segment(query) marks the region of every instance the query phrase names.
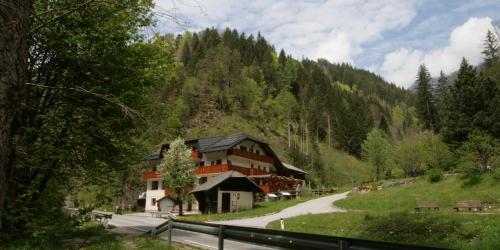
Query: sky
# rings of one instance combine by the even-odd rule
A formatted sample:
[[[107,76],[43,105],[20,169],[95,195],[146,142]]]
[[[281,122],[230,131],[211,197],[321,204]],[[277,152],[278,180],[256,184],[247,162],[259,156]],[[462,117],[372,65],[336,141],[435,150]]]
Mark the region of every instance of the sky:
[[[154,31],[162,33],[182,33],[186,31],[200,31],[210,26],[222,30],[228,27],[249,34],[261,33],[278,51],[283,48],[286,53],[297,59],[306,58],[313,59],[324,58],[332,62],[347,62],[358,68],[366,69],[382,76],[388,81],[407,89],[415,80],[418,68],[421,64],[425,64],[434,78],[442,71],[448,74],[457,70],[463,56],[472,64],[477,65],[482,61],[482,47],[487,30],[500,25],[500,0],[347,0],[343,1],[313,0],[296,1],[290,0],[155,0],[155,11],[158,21]],[[176,17],[174,22],[172,16]]]

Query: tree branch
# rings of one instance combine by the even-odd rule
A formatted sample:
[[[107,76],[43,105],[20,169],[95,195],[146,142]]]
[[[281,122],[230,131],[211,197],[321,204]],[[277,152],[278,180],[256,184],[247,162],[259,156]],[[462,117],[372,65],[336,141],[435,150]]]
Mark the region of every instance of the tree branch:
[[[101,94],[90,91],[78,86],[76,87],[55,87],[38,84],[32,83],[25,83],[25,85],[27,85],[41,88],[54,89],[73,91],[87,94],[91,95],[108,102],[117,106],[121,109],[125,116],[127,116],[133,119],[133,118],[138,117],[144,120],[146,120],[139,112],[129,107],[118,99],[118,98],[114,96],[106,95]]]

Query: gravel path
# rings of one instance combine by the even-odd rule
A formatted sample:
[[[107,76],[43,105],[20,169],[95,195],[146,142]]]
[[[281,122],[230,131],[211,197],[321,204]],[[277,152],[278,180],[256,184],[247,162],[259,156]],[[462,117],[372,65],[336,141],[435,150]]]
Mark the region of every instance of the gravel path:
[[[334,212],[345,212],[345,210],[337,207],[333,206],[333,202],[346,198],[350,191],[342,193],[310,200],[285,209],[277,213],[259,217],[243,219],[232,220],[224,221],[215,221],[211,223],[230,225],[245,226],[249,227],[264,228],[272,221],[278,220],[281,218],[286,218],[309,214],[331,213]]]

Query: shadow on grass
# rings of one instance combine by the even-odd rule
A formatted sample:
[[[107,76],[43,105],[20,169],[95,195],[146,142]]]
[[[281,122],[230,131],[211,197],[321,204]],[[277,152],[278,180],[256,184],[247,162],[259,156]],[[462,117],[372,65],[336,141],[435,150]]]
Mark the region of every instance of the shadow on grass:
[[[463,182],[463,186],[465,187],[469,187],[474,186],[478,184],[482,181],[483,178],[482,175],[481,175],[477,173],[471,173],[467,174],[460,178],[465,182]]]

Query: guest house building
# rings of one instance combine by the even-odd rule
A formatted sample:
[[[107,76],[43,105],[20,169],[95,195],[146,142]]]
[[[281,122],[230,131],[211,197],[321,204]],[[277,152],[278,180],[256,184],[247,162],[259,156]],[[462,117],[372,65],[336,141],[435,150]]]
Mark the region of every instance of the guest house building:
[[[196,179],[192,191],[208,190],[215,187],[225,187],[224,192],[236,197],[237,193],[227,189],[233,186],[237,186],[238,181],[242,183],[241,187],[248,187],[248,190],[238,190],[244,193],[245,199],[251,199],[252,205],[258,193],[266,194],[270,193],[275,194],[285,193],[293,195],[298,192],[305,178],[306,172],[294,166],[281,162],[271,148],[268,143],[245,134],[231,135],[189,140],[184,143],[192,149],[192,157],[196,165],[195,173]],[[143,177],[147,182],[145,211],[158,211],[157,201],[170,195],[171,190],[164,186],[156,167],[169,149],[169,144],[165,144],[144,159],[152,162],[150,171],[145,172]],[[203,196],[203,201],[198,200],[202,212],[220,212],[232,211],[231,206],[227,204],[219,204],[226,202],[235,202],[230,199],[225,199],[212,195]],[[245,208],[248,208],[249,200],[244,200]],[[252,181],[256,185],[249,185],[247,181]],[[199,200],[202,195],[194,193]],[[231,184],[222,186],[222,182]],[[202,189],[195,187],[203,185]],[[214,205],[204,205],[212,202]],[[248,195],[249,191],[254,195]],[[237,199],[240,199],[239,193]]]

